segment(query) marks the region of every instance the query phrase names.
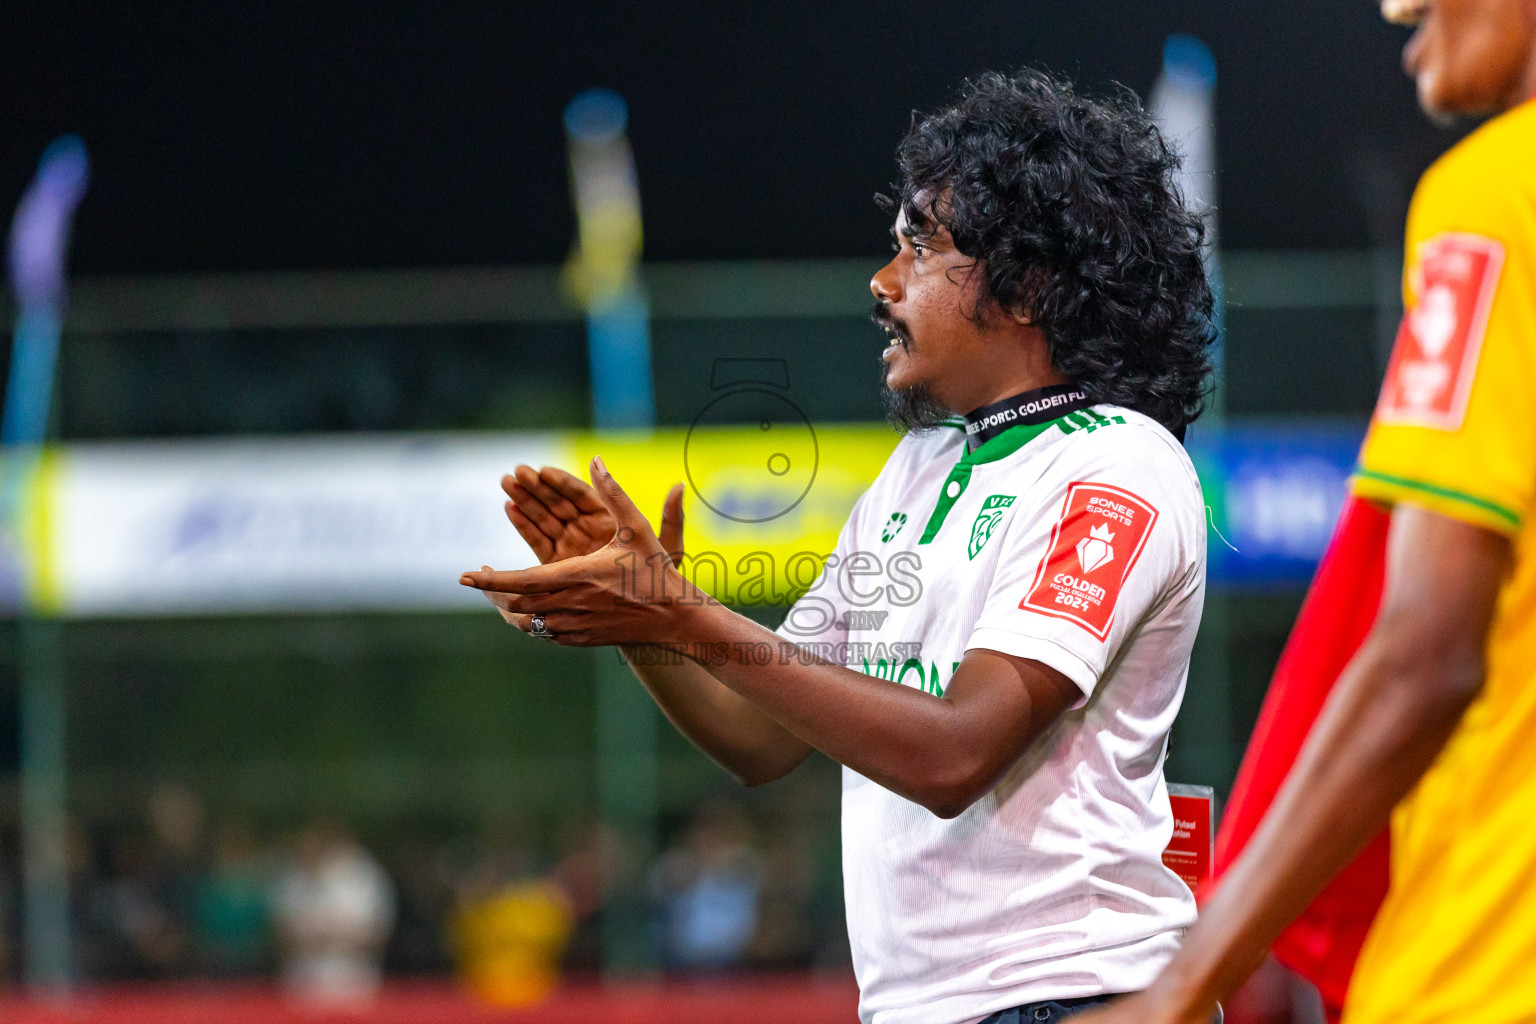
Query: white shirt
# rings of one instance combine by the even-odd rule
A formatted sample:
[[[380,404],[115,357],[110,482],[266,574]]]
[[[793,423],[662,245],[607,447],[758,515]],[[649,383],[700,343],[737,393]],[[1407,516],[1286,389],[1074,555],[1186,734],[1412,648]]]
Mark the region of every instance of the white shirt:
[[[843,863],[849,932],[865,1024],[958,1024],[1028,1002],[1134,991],[1147,986],[1174,953],[1196,910],[1190,891],[1160,860],[1173,826],[1162,766],[1201,613],[1205,572],[1204,503],[1196,474],[1181,445],[1157,422],[1129,410],[1102,404],[1039,426],[1017,426],[968,453],[963,429],[950,425],[904,439],[854,509],[821,579],[791,610],[779,634],[849,667],[941,695],[967,650],[983,648],[1042,662],[1069,677],[1084,697],[1028,749],[992,790],[949,821],[845,768],[842,805]]]

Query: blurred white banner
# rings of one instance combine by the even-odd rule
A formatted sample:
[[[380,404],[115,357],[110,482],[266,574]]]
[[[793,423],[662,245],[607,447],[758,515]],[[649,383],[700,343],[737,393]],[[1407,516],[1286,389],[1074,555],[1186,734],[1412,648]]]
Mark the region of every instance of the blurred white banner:
[[[723,601],[783,603],[809,584],[819,566],[800,563],[831,550],[850,509],[884,464],[897,436],[883,424],[809,424],[784,421],[788,429],[766,436],[760,425],[677,428],[611,433],[551,432],[71,443],[48,450],[40,461],[0,458],[0,491],[14,495],[19,515],[0,522],[0,614],[25,609],[66,617],[221,614],[282,611],[475,609],[485,599],[457,585],[458,574],[486,563],[502,569],[531,565],[534,557],[503,515],[499,478],[521,462],[558,465],[582,474],[592,455],[601,455],[637,506],[653,520],[671,483],[686,479],[687,541],[697,583]],[[1267,423],[1197,433],[1190,447],[1224,543],[1211,540],[1211,579],[1220,584],[1296,586],[1307,582],[1332,530],[1363,428],[1355,422],[1281,426]],[[775,458],[795,469],[776,475]]]
[[[519,462],[573,464],[571,442],[555,434],[501,434],[481,439],[444,436],[231,440],[72,444],[59,455],[45,500],[51,502],[38,590],[41,603],[68,617],[348,609],[451,609],[485,602],[456,582],[460,572],[488,563],[502,569],[530,565],[532,554],[503,516],[499,478]]]

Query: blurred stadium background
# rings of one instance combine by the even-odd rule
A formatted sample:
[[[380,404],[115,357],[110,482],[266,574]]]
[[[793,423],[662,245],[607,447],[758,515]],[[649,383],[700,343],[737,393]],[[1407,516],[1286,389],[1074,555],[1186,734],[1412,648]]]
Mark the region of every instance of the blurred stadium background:
[[[284,991],[346,995],[370,990],[369,963],[382,964],[383,996],[331,1005],[352,1020],[723,1019],[748,999],[765,1020],[853,1019],[837,860],[837,769],[823,758],[764,790],[740,791],[664,723],[613,656],[526,644],[454,583],[459,570],[529,558],[500,512],[497,478],[521,460],[578,467],[596,450],[651,513],[670,482],[689,474],[690,549],[720,551],[729,573],[752,550],[772,555],[771,581],[723,583],[744,609],[773,622],[796,578],[790,555],[829,548],[844,514],[895,440],[881,420],[867,280],[884,259],[887,224],[873,203],[911,109],[939,104],[967,72],[1041,62],[1095,89],[1119,81],[1150,98],[1168,57],[1214,55],[1215,170],[1192,186],[1214,190],[1225,304],[1222,403],[1189,438],[1213,511],[1212,589],[1168,777],[1225,791],[1337,506],[1397,322],[1401,226],[1412,182],[1455,135],[1424,125],[1396,65],[1401,38],[1368,4],[1094,3],[887,5],[322,5],[184,10],[61,3],[12,10],[0,55],[0,201],[19,202],[51,141],[76,132],[90,157],[90,184],[77,212],[46,446],[7,448],[0,682],[0,1015],[45,1020],[287,1019]],[[781,481],[745,469],[769,424],[799,454]]]

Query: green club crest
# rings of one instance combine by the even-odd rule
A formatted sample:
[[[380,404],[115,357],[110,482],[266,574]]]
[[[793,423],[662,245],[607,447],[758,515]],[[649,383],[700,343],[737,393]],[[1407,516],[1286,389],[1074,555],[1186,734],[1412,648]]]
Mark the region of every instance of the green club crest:
[[[1014,503],[1016,496],[1008,495],[992,495],[985,499],[982,508],[972,526],[968,548],[969,558],[973,560],[988,541],[1004,516],[1004,511]]]
[[[889,542],[897,536],[907,521],[906,513],[896,512],[891,515],[884,526],[881,537],[882,542]]]

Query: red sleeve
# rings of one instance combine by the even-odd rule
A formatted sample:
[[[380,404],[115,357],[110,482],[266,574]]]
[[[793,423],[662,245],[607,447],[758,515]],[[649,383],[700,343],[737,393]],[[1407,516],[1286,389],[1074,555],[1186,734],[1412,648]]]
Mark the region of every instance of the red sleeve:
[[[1385,571],[1386,538],[1391,513],[1360,498],[1349,497],[1280,660],[1241,765],[1216,842],[1214,884],[1241,853],[1273,801],[1334,684],[1370,631],[1378,612]],[[1384,829],[1357,859],[1347,866],[1274,944],[1276,958],[1318,986],[1332,1018],[1337,1019],[1356,959],[1388,886],[1388,835]]]

